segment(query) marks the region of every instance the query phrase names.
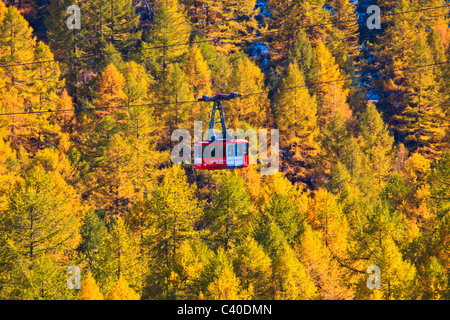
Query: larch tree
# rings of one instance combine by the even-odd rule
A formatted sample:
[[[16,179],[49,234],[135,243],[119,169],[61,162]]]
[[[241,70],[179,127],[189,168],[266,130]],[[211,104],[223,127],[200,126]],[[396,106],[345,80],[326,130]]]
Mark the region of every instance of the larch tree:
[[[104,296],[101,292],[94,278],[93,277],[91,272],[89,272],[86,277],[83,281],[81,285],[81,291],[80,295],[79,300],[104,300]]]
[[[214,252],[202,241],[199,239],[192,239],[182,243],[174,257],[173,266],[173,272],[177,275],[170,278],[176,280],[173,286],[176,287],[174,295],[176,299],[199,299],[203,289],[202,284],[203,280],[202,275],[206,267],[214,256]]]
[[[31,76],[30,68],[34,58],[34,49],[36,45],[36,40],[32,35],[32,29],[16,7],[9,6],[4,16],[2,25],[0,27],[0,63],[3,65],[11,65],[10,67],[6,67],[5,74],[8,78],[6,83],[8,90],[15,88],[21,92],[26,94],[25,88]]]
[[[142,61],[146,63],[146,67],[153,72],[155,76],[161,77],[165,72],[169,64],[180,62],[187,52],[190,32],[191,28],[187,20],[186,15],[178,0],[157,0],[154,5],[155,11],[152,25],[151,26],[151,32],[143,35],[143,41],[141,57]],[[157,72],[163,70],[163,74]]]
[[[200,208],[194,193],[193,186],[189,184],[181,166],[175,165],[167,170],[162,181],[157,185],[152,194],[149,209],[151,213],[150,223],[149,227],[152,231],[148,238],[148,242],[151,247],[151,249],[163,266],[167,267],[171,265],[178,248],[184,241],[195,237],[194,228],[200,213]]]
[[[3,212],[1,223],[2,228],[15,245],[19,254],[23,256],[29,267],[33,268],[34,260],[47,253],[62,253],[62,250],[71,250],[75,249],[79,224],[80,205],[75,194],[75,190],[64,181],[57,172],[46,172],[40,165],[29,169],[21,181],[16,182],[11,193],[8,198],[8,203],[6,208]]]
[[[212,94],[211,84],[211,69],[210,71],[207,61],[203,57],[202,53],[200,49],[195,42],[190,48],[187,57],[186,61],[183,68],[185,72],[189,79],[189,83],[192,89],[195,100],[199,98],[203,95],[208,95]],[[209,116],[209,109],[201,102],[196,104],[194,115],[196,121],[204,121],[206,122]]]
[[[271,259],[269,257],[264,251],[261,245],[259,245],[252,237],[247,236],[240,244],[232,248],[233,264],[235,272],[239,279],[240,279],[241,285],[248,293],[252,299],[269,299],[273,298],[272,275]]]
[[[346,79],[336,62],[334,58],[323,42],[319,42],[315,48],[318,73],[312,83],[317,83],[314,92],[318,98],[318,119],[320,127],[325,127],[334,115],[338,114],[346,121],[350,121],[352,117],[352,112],[347,102],[349,91],[345,88],[344,83]]]
[[[241,35],[253,35],[264,30],[264,27],[260,25],[256,19],[258,12],[255,8],[257,0],[241,0],[235,1],[227,0],[223,1],[205,0],[180,0],[185,6],[190,18],[192,25],[208,38],[216,38],[218,42],[217,50],[227,54],[237,50],[245,45],[245,42]]]
[[[54,106],[60,103],[60,93],[65,83],[60,78],[60,72],[59,63],[54,61],[54,56],[48,46],[42,42],[38,42],[35,48],[34,55],[34,63],[31,69],[31,78],[28,82],[28,90],[32,95],[29,99],[29,103],[31,104],[30,111],[41,111],[56,110]],[[49,114],[43,113],[39,113],[29,116],[30,119],[27,124],[29,135],[37,138],[42,143],[49,143],[55,135],[58,135],[60,131],[60,126],[50,120]]]
[[[15,6],[10,6],[2,9],[2,20],[0,24],[0,65],[5,66],[1,68],[0,75],[2,79],[0,81],[0,99],[3,111],[9,113],[29,111],[33,104],[33,90],[29,90],[30,83],[33,77],[32,66],[34,59],[34,49],[36,45],[36,40],[32,34],[32,29],[24,18]],[[9,118],[12,133],[27,134],[27,119],[23,117],[13,117]],[[23,126],[26,130],[21,130]]]
[[[330,36],[334,34],[334,27],[329,13],[325,6],[326,0],[321,0],[302,2],[283,0],[275,0],[271,2],[272,9],[271,12],[272,16],[270,20],[272,26],[279,31],[268,39],[272,39],[271,53],[273,61],[282,62],[289,54],[288,49],[296,39],[296,33],[300,31],[292,26],[298,26],[305,27],[309,25],[321,25],[321,28],[311,28],[307,31],[308,35],[313,42],[320,41],[327,41]]]
[[[311,280],[309,275],[308,275],[304,266],[297,258],[294,250],[289,245],[285,244],[284,245],[273,260],[273,270],[275,286],[275,298],[283,300],[311,300],[317,298],[317,288]]]
[[[299,180],[305,183],[309,183],[310,176],[316,164],[318,154],[320,151],[319,138],[319,131],[317,115],[317,104],[315,96],[311,96],[305,82],[305,76],[295,61],[288,65],[278,91],[275,95],[275,121],[280,131],[280,145],[283,151],[283,161],[287,168],[287,173],[294,178]]]
[[[415,266],[411,263],[403,258],[399,249],[393,240],[389,236],[381,241],[381,247],[378,247],[369,261],[370,264],[379,266],[382,271],[381,278],[381,291],[383,294],[383,299],[415,299],[419,298],[417,272]]]
[[[121,277],[121,279],[120,277],[112,288],[107,297],[108,300],[140,300],[140,297],[138,293],[137,293],[130,287],[125,279]]]
[[[307,213],[308,221],[314,229],[320,232],[322,236],[323,244],[336,256],[342,259],[347,256],[347,249],[349,241],[348,237],[350,230],[346,217],[337,201],[337,197],[330,193],[322,189],[321,189],[314,194],[314,198],[310,200],[310,204]]]
[[[166,147],[170,144],[169,138],[172,134],[174,130],[179,128],[186,129],[192,128],[194,98],[192,90],[189,84],[189,78],[178,64],[168,66],[165,78],[159,82],[160,87],[159,88],[157,97],[160,104],[155,108],[161,119],[164,132],[162,142]]]
[[[100,116],[103,116],[109,114],[113,114],[118,108],[123,107],[126,101],[127,101],[127,97],[124,91],[125,85],[125,79],[121,73],[117,69],[113,64],[110,64],[102,74],[99,83],[97,93],[97,104],[98,108],[94,111]]]
[[[93,264],[92,271],[94,276],[99,282],[101,290],[105,293],[109,292],[114,285],[121,280],[126,281],[135,291],[140,292],[142,281],[147,267],[141,256],[139,248],[136,244],[136,236],[129,231],[123,219],[119,217],[115,221],[107,237],[105,237],[99,250],[99,255],[95,264]]]
[[[362,150],[368,157],[369,162],[368,164],[370,169],[374,174],[380,188],[386,181],[392,167],[393,155],[393,145],[394,139],[390,134],[387,126],[384,122],[380,114],[377,110],[375,105],[369,102],[358,120],[358,124],[360,137],[359,141]]]
[[[298,258],[305,268],[308,275],[318,289],[318,293],[321,299],[328,299],[341,300],[353,298],[354,292],[346,285],[350,285],[348,270],[344,269],[334,257],[330,250],[325,245],[322,233],[314,230],[307,224],[299,243],[295,248]]]
[[[125,80],[125,85],[123,90],[127,97],[127,106],[134,104],[138,104],[146,100],[149,96],[149,87],[152,82],[148,74],[147,74],[144,66],[134,61],[126,62],[124,66],[121,70]]]
[[[243,180],[241,177],[234,173],[225,173],[221,178],[213,195],[211,204],[206,210],[206,221],[212,234],[212,240],[215,245],[223,248],[228,251],[232,242],[244,236],[245,230],[249,228],[252,221],[251,202]]]
[[[227,92],[236,92],[244,96],[247,94],[253,94],[243,99],[238,99],[230,100],[227,104],[225,114],[227,121],[227,125],[231,128],[237,129],[241,128],[245,129],[249,126],[255,128],[267,122],[268,113],[266,91],[264,84],[264,75],[261,70],[246,54],[239,52],[229,57],[229,62],[231,66],[231,74],[227,84],[223,90]]]
[[[208,299],[215,300],[236,300],[246,298],[246,292],[240,287],[240,282],[233,269],[232,263],[229,259],[224,250],[220,248],[217,253],[216,256],[211,263],[204,271],[209,273],[204,277],[210,280],[206,290],[205,295]]]
[[[92,267],[92,265],[98,258],[99,251],[103,241],[107,234],[105,225],[93,208],[86,211],[84,216],[82,220],[82,224],[80,230],[81,240],[77,247],[77,251],[85,255],[88,262],[89,267]]]
[[[211,72],[209,69],[207,62],[203,57],[201,51],[196,43],[195,43],[190,47],[186,61],[184,65],[184,72],[188,75],[190,84],[193,90],[195,97],[200,97],[205,94],[211,94]]]

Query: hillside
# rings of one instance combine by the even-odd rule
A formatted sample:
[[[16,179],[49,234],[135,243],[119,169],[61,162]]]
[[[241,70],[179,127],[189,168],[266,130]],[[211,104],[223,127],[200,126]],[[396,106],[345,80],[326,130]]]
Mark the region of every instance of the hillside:
[[[450,13],[446,1],[398,0],[321,0],[299,1],[275,0],[144,0],[74,0],[0,1],[0,299],[37,300],[143,299],[366,300],[448,300],[450,296],[450,128],[449,105]],[[267,175],[261,144],[250,146],[259,156],[255,164],[235,170],[197,170],[193,161],[175,165],[171,153],[178,144],[171,136],[178,129],[185,129],[194,137],[194,122],[202,121],[204,133],[209,124],[212,103],[197,101],[202,95],[236,92],[242,96],[223,102],[228,128],[262,133],[279,130],[279,171]],[[75,3],[81,10],[81,29],[69,29],[67,8]],[[381,29],[369,29],[367,7],[377,4],[381,12]],[[67,287],[67,269],[80,270],[81,290]],[[380,269],[381,282],[373,287],[367,284],[370,271]]]

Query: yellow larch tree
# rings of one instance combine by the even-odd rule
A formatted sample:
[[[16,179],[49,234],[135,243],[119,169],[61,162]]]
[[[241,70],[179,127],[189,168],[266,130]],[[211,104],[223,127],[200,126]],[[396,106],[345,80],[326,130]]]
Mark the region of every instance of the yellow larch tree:
[[[131,288],[129,286],[126,280],[121,277],[120,277],[116,283],[112,288],[107,298],[109,300],[139,300],[140,298],[139,294],[138,294]]]
[[[80,295],[79,300],[101,300],[105,299],[91,273],[89,272],[86,278],[82,283],[81,287],[81,291]]]
[[[102,73],[97,92],[97,107],[95,113],[101,116],[113,113],[119,107],[124,106],[127,99],[127,97],[124,91],[125,85],[125,79],[123,75],[118,71],[114,64],[107,65],[107,67],[103,73]]]
[[[330,51],[323,42],[319,41],[316,46],[316,60],[318,68],[318,74],[313,82],[317,84],[316,89],[314,90],[318,98],[318,105],[319,125],[323,128],[329,123],[331,118],[336,114],[339,114],[347,121],[352,118],[352,112],[347,102],[349,90],[344,87],[346,79],[336,62]]]

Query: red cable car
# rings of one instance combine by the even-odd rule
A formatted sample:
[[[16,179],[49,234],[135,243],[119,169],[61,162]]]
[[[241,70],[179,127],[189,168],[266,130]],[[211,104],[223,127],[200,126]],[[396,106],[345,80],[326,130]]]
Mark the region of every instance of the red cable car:
[[[197,141],[194,145],[194,160],[195,168],[201,170],[211,170],[230,169],[248,167],[249,161],[249,146],[248,141],[241,139],[236,139],[229,136],[226,129],[225,120],[222,104],[222,101],[228,100],[241,96],[233,92],[229,94],[217,94],[211,97],[207,96],[203,96],[199,101],[214,101],[208,136],[208,141]],[[222,123],[222,138],[218,138],[213,131],[215,123]],[[216,111],[220,111],[220,121],[216,122],[214,120]]]

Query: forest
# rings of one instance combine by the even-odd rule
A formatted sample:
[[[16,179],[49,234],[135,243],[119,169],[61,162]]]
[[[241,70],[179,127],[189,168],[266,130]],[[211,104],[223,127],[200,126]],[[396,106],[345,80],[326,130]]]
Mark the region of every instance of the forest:
[[[450,5],[444,0],[115,0],[33,0],[23,1],[0,1],[0,299],[5,300],[399,300],[450,300],[450,88]],[[212,105],[196,99],[220,92],[237,92],[243,96],[224,103],[228,128],[279,130],[279,172],[271,175],[261,174],[261,162],[241,169],[212,171],[196,170],[193,163],[175,164],[171,161],[172,131],[181,128],[194,132],[194,120],[208,123]],[[80,28],[70,28],[68,7],[75,5],[80,9]],[[378,266],[381,280],[377,288],[368,286],[368,267]],[[380,28],[367,27],[372,4],[380,9]],[[69,288],[70,266],[79,270],[80,288]]]

